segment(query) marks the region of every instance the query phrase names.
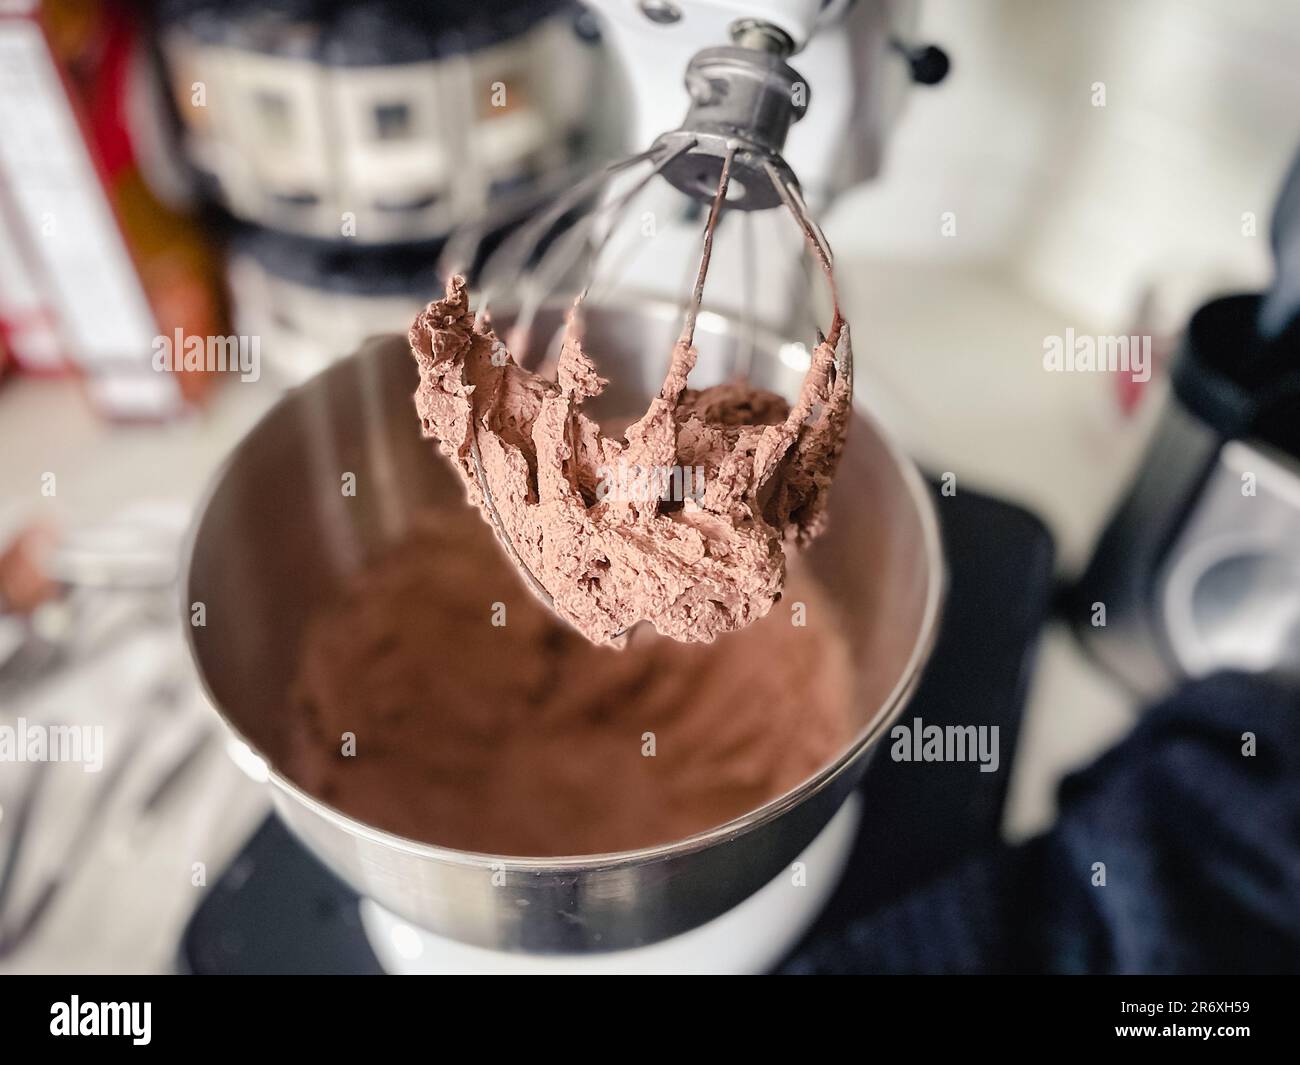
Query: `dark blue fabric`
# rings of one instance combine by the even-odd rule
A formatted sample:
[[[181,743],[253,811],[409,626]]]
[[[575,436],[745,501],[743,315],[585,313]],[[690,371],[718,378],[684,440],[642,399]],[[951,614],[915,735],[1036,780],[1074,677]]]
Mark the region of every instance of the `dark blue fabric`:
[[[1194,683],[1148,712],[1125,740],[1086,769],[1067,778],[1060,789],[1058,822],[1050,832],[1016,848],[1001,848],[970,859],[936,882],[813,943],[784,966],[788,973],[873,972],[1211,973],[1300,971],[1300,694],[1256,678],[1225,674]],[[1094,862],[1105,864],[1105,886],[1093,886]],[[1244,733],[1255,734],[1255,755],[1243,755]]]

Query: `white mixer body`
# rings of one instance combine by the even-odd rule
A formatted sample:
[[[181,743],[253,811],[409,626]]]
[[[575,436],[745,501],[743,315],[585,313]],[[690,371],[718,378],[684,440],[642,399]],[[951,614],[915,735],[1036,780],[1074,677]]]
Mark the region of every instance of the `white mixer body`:
[[[792,63],[808,81],[811,102],[806,116],[791,131],[786,158],[798,176],[810,203],[817,205],[847,187],[873,177],[879,164],[881,139],[897,109],[908,81],[904,63],[890,51],[890,38],[907,39],[916,25],[917,0],[682,0],[671,5],[681,13],[676,22],[660,23],[647,16],[638,0],[590,0],[590,6],[603,16],[603,28],[630,86],[633,111],[629,143],[634,150],[650,145],[658,135],[679,125],[689,101],[681,78],[692,56],[703,48],[731,42],[734,24],[753,19],[779,27],[795,42]]]
[[[660,22],[645,13],[660,6],[635,0],[590,0],[628,83],[632,115],[627,142],[631,151],[645,148],[664,132],[679,127],[690,101],[682,78],[689,62],[700,49],[731,42],[733,25],[752,19],[776,26],[790,37],[796,49],[788,60],[808,83],[808,112],[791,128],[784,154],[813,212],[822,212],[838,193],[874,177],[879,169],[884,138],[900,108],[910,81],[904,61],[892,50],[891,41],[908,39],[916,25],[916,0],[673,0],[677,21]],[[809,294],[801,263],[804,238],[783,211],[770,211],[722,225],[705,300],[707,308],[758,320],[764,326],[802,336],[807,331]],[[624,263],[619,277],[622,290],[678,300],[698,259],[701,222],[683,218],[684,197],[663,184],[646,195],[635,218],[613,237],[611,258]]]

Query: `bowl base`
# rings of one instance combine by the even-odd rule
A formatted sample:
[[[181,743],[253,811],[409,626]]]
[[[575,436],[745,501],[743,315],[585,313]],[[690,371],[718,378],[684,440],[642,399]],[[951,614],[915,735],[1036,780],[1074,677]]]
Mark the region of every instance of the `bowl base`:
[[[843,876],[862,818],[862,798],[855,790],[807,848],[773,880],[732,909],[694,929],[646,946],[600,953],[536,954],[493,950],[460,942],[416,927],[363,897],[359,911],[370,944],[385,971],[391,974],[605,974],[638,975],[661,974],[759,974],[771,971],[811,927]]]

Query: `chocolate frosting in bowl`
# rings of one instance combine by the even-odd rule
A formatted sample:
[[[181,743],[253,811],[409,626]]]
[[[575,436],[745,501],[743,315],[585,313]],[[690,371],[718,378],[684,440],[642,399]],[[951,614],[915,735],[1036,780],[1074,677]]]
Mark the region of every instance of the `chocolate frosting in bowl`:
[[[291,726],[284,770],[301,787],[363,822],[413,839],[461,849],[520,857],[602,853],[670,842],[724,823],[791,789],[837,756],[853,736],[853,665],[833,607],[813,577],[793,558],[782,605],[753,625],[707,644],[677,642],[640,627],[621,650],[591,644],[530,595],[480,517],[468,507],[443,506],[420,514],[408,539],[353,577],[340,597],[314,617],[306,630],[291,696]]]

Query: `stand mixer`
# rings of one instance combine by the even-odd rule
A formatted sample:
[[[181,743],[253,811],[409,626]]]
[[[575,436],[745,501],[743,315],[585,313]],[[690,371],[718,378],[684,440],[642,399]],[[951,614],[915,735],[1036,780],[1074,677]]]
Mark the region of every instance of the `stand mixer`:
[[[376,952],[390,971],[760,971],[773,965],[813,921],[844,867],[861,811],[853,793],[877,744],[908,702],[936,637],[943,587],[943,561],[933,503],[917,472],[868,418],[856,417],[844,451],[827,531],[805,552],[811,574],[834,595],[855,663],[853,737],[839,755],[802,784],[723,825],[672,843],[606,854],[521,858],[460,851],[394,835],[339,811],[280,772],[283,715],[296,647],[311,616],[364,564],[403,539],[416,511],[464,497],[460,484],[411,428],[414,367],[403,339],[378,338],[281,400],[235,451],[202,504],[187,558],[184,603],[206,603],[206,627],[184,626],[208,698],[236,737],[264,762],[276,809],[292,833],[363,897],[362,917]],[[641,193],[710,204],[702,255],[695,220],[671,221],[656,231],[657,249],[697,262],[682,330],[678,294],[665,299],[662,264],[620,287],[620,298],[584,309],[585,332],[615,381],[654,394],[666,354],[681,334],[695,341],[701,387],[740,375],[790,399],[807,368],[778,356],[784,335],[753,319],[741,328],[699,307],[718,223],[785,207],[798,221],[781,245],[763,245],[765,275],[780,299],[740,286],[741,299],[779,321],[801,302],[799,248],[807,245],[830,278],[831,255],[811,210],[874,169],[884,92],[863,106],[857,90],[888,80],[888,71],[943,64],[901,43],[894,26],[913,4],[803,0],[748,3],[597,2],[633,88],[638,142],[651,147],[610,168],[616,174],[649,164],[631,186],[609,190],[603,206],[618,210]],[[599,191],[608,173],[582,184],[503,247],[484,278],[480,309],[527,274],[519,308],[494,320],[523,362],[532,336],[552,337],[562,330],[568,301],[546,301],[569,241],[536,258],[537,243],[570,209]],[[587,268],[627,238],[608,225],[600,230]],[[338,493],[338,469],[348,469],[368,489],[349,499]],[[680,122],[680,92],[664,83],[684,72],[691,96],[686,118]],[[809,86],[785,60],[798,56],[819,78]],[[724,269],[724,286],[755,271]]]

